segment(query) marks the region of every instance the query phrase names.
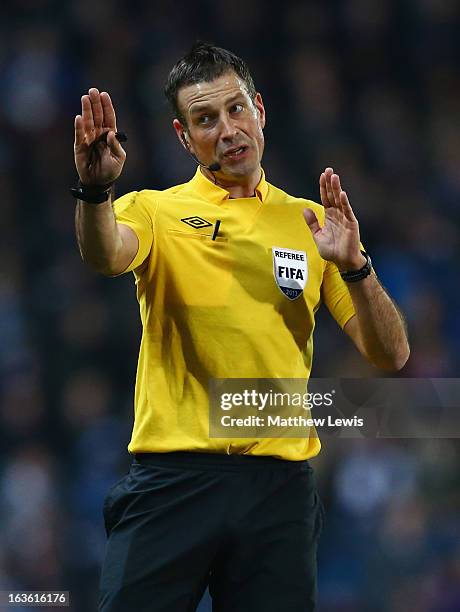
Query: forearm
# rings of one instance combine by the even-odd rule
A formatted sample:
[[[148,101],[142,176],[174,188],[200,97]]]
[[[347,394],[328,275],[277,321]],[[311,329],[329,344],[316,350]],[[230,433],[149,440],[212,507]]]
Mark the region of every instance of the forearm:
[[[75,215],[76,236],[82,259],[94,269],[102,274],[111,275],[116,266],[117,259],[122,246],[122,240],[116,222],[115,216],[113,211],[111,197],[106,202],[96,205],[78,200]]]
[[[407,361],[410,352],[404,320],[397,308],[378,280],[373,271],[369,276],[362,280],[348,285],[355,309],[360,341],[360,349],[372,364],[380,368],[392,371],[401,369]]]

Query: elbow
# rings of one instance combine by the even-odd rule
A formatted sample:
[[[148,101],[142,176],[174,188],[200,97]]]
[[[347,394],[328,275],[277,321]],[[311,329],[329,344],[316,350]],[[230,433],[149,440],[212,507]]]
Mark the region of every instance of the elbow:
[[[120,270],[119,267],[111,266],[103,266],[95,267],[94,265],[93,269],[98,273],[108,278],[114,278],[122,274],[124,270]]]
[[[399,371],[405,366],[410,356],[410,347],[408,341],[406,340],[403,345],[397,353],[394,358],[394,363],[393,365],[394,367],[393,372]]]
[[[406,364],[409,358],[410,354],[410,349],[408,344],[399,350],[390,355],[386,355],[385,357],[380,359],[373,362],[373,365],[389,373],[395,373],[401,370]]]
[[[83,262],[92,269],[96,273],[106,277],[115,277],[123,273],[118,268],[115,263],[100,260],[96,261],[85,256],[83,252],[81,252],[81,257]]]
[[[410,356],[410,348],[408,344],[397,362],[397,366],[395,371],[398,371],[402,369],[406,364]]]

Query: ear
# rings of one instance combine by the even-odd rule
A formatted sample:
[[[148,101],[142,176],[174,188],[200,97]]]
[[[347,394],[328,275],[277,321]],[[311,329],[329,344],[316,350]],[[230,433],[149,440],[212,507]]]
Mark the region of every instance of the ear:
[[[186,150],[190,150],[190,145],[187,139],[185,128],[183,127],[181,123],[178,119],[174,119],[173,122],[173,127],[179,140],[181,144]]]
[[[266,119],[264,104],[263,103],[261,93],[260,95],[259,91],[254,99],[254,104],[258,112],[259,124],[260,128],[262,129],[265,127]]]

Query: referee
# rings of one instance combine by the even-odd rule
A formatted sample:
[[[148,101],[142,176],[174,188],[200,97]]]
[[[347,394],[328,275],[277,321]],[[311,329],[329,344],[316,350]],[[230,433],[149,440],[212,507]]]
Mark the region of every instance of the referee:
[[[360,248],[359,226],[337,173],[327,167],[319,178],[321,204],[292,196],[268,182],[261,165],[264,146],[265,108],[245,63],[230,51],[200,42],[171,69],[165,91],[174,113],[173,127],[181,144],[197,162],[196,174],[187,182],[165,190],[143,189],[112,200],[112,186],[122,172],[126,157],[109,94],[92,87],[82,98],[82,113],[75,118],[75,161],[80,181],[72,193],[77,198],[76,233],[82,259],[97,271],[111,278],[130,271],[134,272],[143,330],[136,381],[134,430],[128,448],[134,459],[129,472],[109,491],[103,506],[108,545],[101,575],[99,612],[194,612],[208,585],[215,612],[312,612],[316,605],[316,549],[322,525],[322,508],[308,461],[321,449],[317,435],[304,438],[209,438],[209,383],[215,379],[248,378],[256,379],[309,378],[312,361],[312,339],[315,312],[322,300],[365,358],[378,367],[392,371],[400,369],[410,355],[402,316],[376,278],[369,256]]]

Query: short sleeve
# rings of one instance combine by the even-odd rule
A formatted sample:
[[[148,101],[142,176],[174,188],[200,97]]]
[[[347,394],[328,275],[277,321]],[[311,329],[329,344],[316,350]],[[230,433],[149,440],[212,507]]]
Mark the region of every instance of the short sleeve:
[[[138,239],[139,244],[137,253],[130,265],[123,272],[128,272],[133,270],[142,264],[147,258],[151,251],[153,243],[153,222],[155,210],[155,205],[148,200],[141,192],[130,192],[115,200],[113,204],[114,211],[117,222],[128,226],[134,231]]]
[[[323,300],[334,318],[342,329],[355,313],[354,306],[347,286],[341,277],[337,267],[334,263],[327,261],[323,276],[323,281],[321,289]]]

